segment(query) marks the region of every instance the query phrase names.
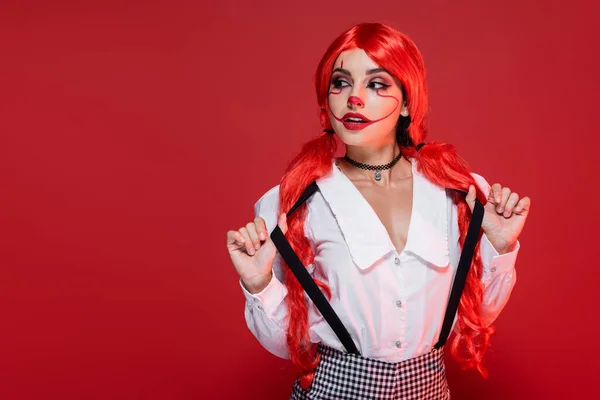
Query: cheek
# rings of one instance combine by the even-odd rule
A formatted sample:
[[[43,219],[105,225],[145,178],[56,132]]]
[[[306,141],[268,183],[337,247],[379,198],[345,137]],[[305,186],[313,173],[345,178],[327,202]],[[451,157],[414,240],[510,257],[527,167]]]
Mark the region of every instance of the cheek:
[[[347,100],[347,96],[345,96],[343,92],[338,89],[338,90],[334,92],[330,92],[328,96],[328,100],[329,108],[334,112],[340,109],[341,108],[346,106]]]
[[[400,109],[399,105],[401,101],[401,94],[382,90],[378,91],[373,91],[369,93],[367,106],[371,109],[372,114],[375,118],[379,118],[389,114],[398,111],[399,114]]]

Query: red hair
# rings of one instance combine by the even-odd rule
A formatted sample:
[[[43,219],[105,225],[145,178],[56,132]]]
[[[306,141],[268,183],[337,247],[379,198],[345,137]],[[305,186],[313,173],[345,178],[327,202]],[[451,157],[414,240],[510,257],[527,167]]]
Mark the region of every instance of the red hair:
[[[421,54],[413,42],[404,34],[386,25],[377,23],[363,23],[355,26],[340,35],[329,47],[319,63],[315,77],[315,86],[320,112],[320,118],[323,129],[331,132],[327,98],[333,66],[338,55],[345,50],[356,48],[363,49],[369,57],[395,77],[401,83],[411,120],[406,129],[406,121],[398,125],[396,138],[405,158],[416,157],[419,171],[434,184],[449,189],[449,193],[458,209],[459,243],[463,246],[471,214],[462,194],[455,190],[467,192],[470,185],[474,185],[477,191],[477,198],[485,205],[487,200],[469,171],[467,163],[458,154],[453,145],[432,141],[416,152],[414,144],[424,141],[427,135],[426,120],[428,107],[425,68]],[[451,345],[451,353],[465,368],[474,367],[485,377],[487,373],[482,364],[482,358],[489,344],[489,337],[495,330],[491,327],[485,327],[481,313],[483,288],[481,284],[482,264],[478,242],[471,267],[458,310],[458,323],[460,330]],[[281,178],[279,200],[279,213],[288,211],[309,183],[330,173],[336,149],[335,136],[330,133],[323,133],[304,145],[298,155],[292,160]],[[319,358],[315,351],[317,346],[309,341],[308,306],[305,300],[303,289],[289,268],[285,268],[285,282],[288,292],[285,300],[289,311],[289,325],[287,333],[287,342],[291,360],[300,370],[300,383],[303,388],[308,388],[312,381]],[[305,202],[288,220],[288,229],[286,237],[304,265],[312,264],[314,257],[310,244],[304,234],[304,223],[307,211]],[[330,290],[324,282],[316,282],[330,299]],[[462,348],[464,355],[458,354]]]

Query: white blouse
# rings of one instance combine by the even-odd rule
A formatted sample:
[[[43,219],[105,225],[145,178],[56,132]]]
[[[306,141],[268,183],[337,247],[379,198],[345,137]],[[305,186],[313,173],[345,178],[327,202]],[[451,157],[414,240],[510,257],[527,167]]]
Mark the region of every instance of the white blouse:
[[[362,356],[389,362],[399,362],[429,352],[438,340],[451,287],[460,255],[457,208],[444,188],[435,185],[417,171],[416,158],[412,158],[413,200],[406,247],[398,253],[383,224],[373,209],[349,178],[344,175],[333,161],[331,173],[317,180],[318,190],[306,201],[308,209],[305,230],[315,253],[314,262],[306,267],[311,275],[326,283],[331,289],[331,305],[350,334]],[[273,278],[262,292],[252,295],[240,284],[246,298],[245,317],[247,326],[264,348],[279,357],[290,359],[286,339],[288,311],[284,299],[287,294],[281,255],[277,252],[273,264]],[[482,309],[485,323],[491,324],[506,304],[516,280],[515,264],[520,244],[518,240],[514,251],[500,255],[483,233],[480,245],[483,267],[482,281],[484,288]],[[334,332],[305,293],[309,306],[310,341],[346,351]],[[278,212],[279,190],[278,184],[262,196],[254,205],[255,215],[264,218],[269,233],[275,228]],[[488,182],[480,175],[472,174],[487,197],[490,189]],[[455,316],[454,329],[458,328]]]

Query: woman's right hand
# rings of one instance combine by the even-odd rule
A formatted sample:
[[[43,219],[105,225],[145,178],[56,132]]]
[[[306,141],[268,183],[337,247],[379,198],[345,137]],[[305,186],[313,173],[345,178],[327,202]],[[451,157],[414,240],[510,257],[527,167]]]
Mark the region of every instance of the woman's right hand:
[[[227,246],[231,259],[236,270],[240,276],[243,284],[250,293],[254,294],[260,292],[267,286],[271,279],[272,275],[272,265],[277,250],[268,233],[264,219],[260,217],[256,217],[253,222],[248,223],[237,231],[231,230],[227,232]],[[277,222],[283,233],[287,233],[287,220],[286,213],[281,213]]]

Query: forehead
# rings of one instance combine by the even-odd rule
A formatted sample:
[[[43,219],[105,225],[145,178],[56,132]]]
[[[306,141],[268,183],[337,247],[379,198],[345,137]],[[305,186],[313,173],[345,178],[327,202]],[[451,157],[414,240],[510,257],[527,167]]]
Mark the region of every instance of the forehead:
[[[333,68],[341,68],[343,63],[343,68],[349,70],[359,72],[363,70],[371,69],[381,67],[370,58],[363,49],[357,48],[342,51],[336,59]]]

